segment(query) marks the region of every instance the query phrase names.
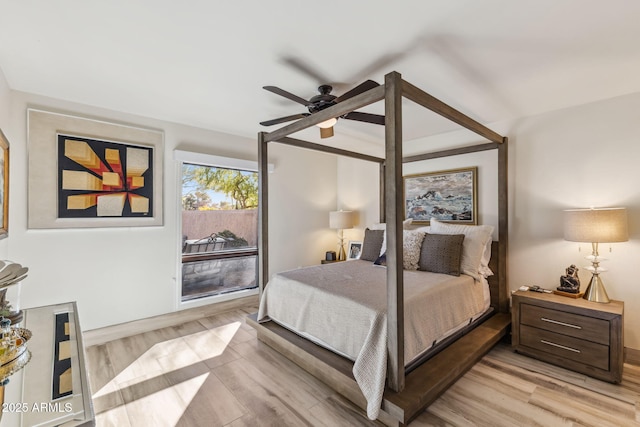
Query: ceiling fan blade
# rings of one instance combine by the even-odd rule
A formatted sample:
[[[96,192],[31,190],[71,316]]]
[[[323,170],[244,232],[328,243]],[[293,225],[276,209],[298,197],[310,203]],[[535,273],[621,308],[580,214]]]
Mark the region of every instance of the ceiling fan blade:
[[[334,132],[333,127],[334,126],[327,128],[320,128],[320,135],[322,139],[327,138],[334,136]]]
[[[309,101],[302,98],[289,92],[274,86],[264,86],[263,89],[282,96],[300,104],[307,106],[312,105]]]
[[[330,79],[327,78],[327,76],[321,74],[318,70],[316,66],[310,63],[306,62],[301,59],[291,56],[287,56],[281,59],[285,63],[310,77],[317,82],[328,82]]]
[[[379,84],[372,80],[368,80],[348,91],[335,99],[334,102],[338,103],[367,91],[371,89],[379,86]]]
[[[346,114],[341,118],[352,120],[382,125],[385,125],[385,116],[380,115],[361,112],[354,111]]]
[[[270,126],[294,120],[299,119],[306,117],[310,115],[310,113],[299,113],[301,114],[292,115],[266,121],[260,122],[261,125],[266,126]]]

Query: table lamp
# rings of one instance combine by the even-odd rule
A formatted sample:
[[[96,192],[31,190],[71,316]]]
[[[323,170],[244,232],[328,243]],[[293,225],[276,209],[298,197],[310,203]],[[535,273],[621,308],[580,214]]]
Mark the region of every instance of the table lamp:
[[[343,230],[351,228],[354,226],[354,220],[352,211],[341,211],[334,211],[330,212],[329,223],[329,227],[332,229],[337,229],[338,231],[339,252],[338,259],[340,261],[344,261],[346,258],[346,254],[344,246]]]
[[[605,259],[599,256],[598,249],[598,243],[611,243],[628,241],[627,213],[626,208],[604,208],[600,209],[573,209],[564,211],[564,239],[570,241],[592,243],[592,254],[586,258],[593,264],[586,269],[592,272],[592,277],[583,297],[584,299],[601,303],[610,303],[609,299],[599,274],[605,270],[598,265]]]

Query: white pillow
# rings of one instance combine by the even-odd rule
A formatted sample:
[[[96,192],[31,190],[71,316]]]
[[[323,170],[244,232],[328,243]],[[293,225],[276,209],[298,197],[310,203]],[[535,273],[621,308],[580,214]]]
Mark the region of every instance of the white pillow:
[[[406,270],[417,270],[418,268],[422,244],[426,232],[414,230],[403,230],[403,268]],[[386,254],[386,230],[383,239],[382,251],[380,255]]]
[[[369,227],[369,229],[374,230],[385,230],[382,246],[381,247],[380,256],[384,254],[386,251],[386,223],[378,223]],[[403,229],[407,229],[408,225],[409,227],[414,219],[410,218],[409,219],[405,219],[402,223],[403,227]]]
[[[371,230],[386,230],[386,223],[377,223],[367,227]],[[412,223],[413,219],[409,218],[410,219],[406,219],[401,223],[403,224],[403,228],[405,228]]]
[[[478,280],[487,273],[489,260],[492,235],[494,227],[487,225],[468,225],[444,223],[433,218],[430,220],[431,232],[435,234],[464,234],[465,238],[463,242],[463,247],[461,265],[461,271],[466,274]],[[489,248],[489,255],[485,256],[487,245]]]
[[[485,247],[482,257],[481,262],[480,273],[486,278],[495,274],[493,272],[489,267],[489,263],[492,255],[491,251],[492,247],[492,239],[489,239]]]
[[[412,228],[412,230],[417,231],[419,231],[427,233],[431,233],[431,227],[429,226],[420,226],[422,227]]]

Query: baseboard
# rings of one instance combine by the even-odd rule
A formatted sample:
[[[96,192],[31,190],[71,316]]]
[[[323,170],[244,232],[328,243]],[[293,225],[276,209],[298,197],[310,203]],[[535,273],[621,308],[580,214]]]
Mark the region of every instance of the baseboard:
[[[85,331],[83,333],[83,338],[85,347],[96,345],[100,345],[110,341],[166,327],[169,327],[207,317],[244,306],[252,304],[257,305],[259,300],[258,294],[244,297],[178,311],[165,314],[106,327]]]
[[[624,350],[624,362],[638,366],[640,366],[640,350],[633,349],[631,348],[625,347]]]

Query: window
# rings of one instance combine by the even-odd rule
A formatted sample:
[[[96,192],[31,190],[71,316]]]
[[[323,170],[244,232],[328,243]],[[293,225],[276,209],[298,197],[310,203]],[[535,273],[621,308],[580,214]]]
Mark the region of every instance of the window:
[[[184,161],[182,165],[182,207],[181,302],[243,290],[257,288],[257,245],[258,197],[257,193],[258,181],[257,172],[251,170],[202,164],[192,161]]]

